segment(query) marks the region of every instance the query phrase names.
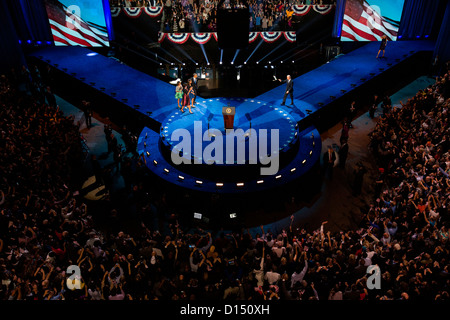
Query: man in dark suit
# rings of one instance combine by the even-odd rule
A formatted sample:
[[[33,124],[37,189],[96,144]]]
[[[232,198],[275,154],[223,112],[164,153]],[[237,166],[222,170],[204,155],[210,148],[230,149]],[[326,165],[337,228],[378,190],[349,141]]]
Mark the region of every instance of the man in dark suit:
[[[194,95],[193,105],[197,104],[196,103],[196,99],[198,90],[198,77],[197,73],[194,73],[191,79],[192,81],[192,83]]]
[[[84,114],[87,128],[89,129],[92,125],[92,120],[91,122],[92,114],[92,110],[90,101],[82,100],[82,107]]]
[[[323,164],[325,173],[331,181],[332,178],[334,163],[336,159],[336,156],[334,151],[331,146],[328,146],[328,148],[327,152],[324,153],[323,158]]]
[[[55,108],[57,107],[56,97],[55,96],[52,92],[50,87],[48,85],[45,92],[45,97],[49,106]]]
[[[285,93],[283,99],[283,101],[281,105],[285,105],[285,102],[288,95],[290,95],[291,101],[291,105],[295,104],[294,103],[293,96],[293,80],[292,80],[290,75],[287,75],[287,79],[285,80],[278,79],[280,82],[285,83],[286,83],[286,88]]]
[[[339,158],[339,167],[343,169],[345,168],[345,164],[347,159],[349,147],[346,139],[345,138],[341,140],[341,146],[338,152]]]

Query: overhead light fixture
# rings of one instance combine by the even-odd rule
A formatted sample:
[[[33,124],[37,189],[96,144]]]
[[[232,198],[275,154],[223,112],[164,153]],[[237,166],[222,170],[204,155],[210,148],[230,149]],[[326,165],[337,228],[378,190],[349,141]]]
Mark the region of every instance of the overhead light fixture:
[[[224,185],[225,184],[218,182],[220,183],[216,183],[216,187],[223,187]]]
[[[279,179],[283,176],[282,175],[278,175],[274,178]]]
[[[184,180],[185,178],[183,176],[179,175],[178,178],[180,180]]]
[[[240,182],[235,185],[238,187],[243,187],[244,185],[244,183],[242,182]]]
[[[294,172],[296,171],[296,168],[293,168],[289,171]]]
[[[169,173],[169,170],[166,168],[163,169],[165,173]]]
[[[203,182],[199,180],[196,180],[195,183],[199,185],[203,184]]]
[[[156,160],[153,160],[154,165],[156,166],[158,163]]]
[[[307,160],[306,159],[302,161],[303,166],[305,164]]]
[[[149,151],[146,151],[147,157],[151,156],[150,155]]]
[[[231,213],[230,216],[231,220],[232,219],[237,217],[237,214],[235,213]]]
[[[259,180],[258,179],[257,184],[261,184],[264,183],[264,180]]]

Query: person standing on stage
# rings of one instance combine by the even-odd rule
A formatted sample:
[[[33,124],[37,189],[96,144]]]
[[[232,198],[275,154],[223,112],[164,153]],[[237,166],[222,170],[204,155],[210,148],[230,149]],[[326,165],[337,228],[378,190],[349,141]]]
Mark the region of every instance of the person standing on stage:
[[[293,105],[294,104],[293,95],[293,80],[292,80],[290,75],[287,75],[287,76],[286,80],[277,79],[281,82],[284,83],[286,83],[286,88],[285,93],[283,99],[283,101],[281,105],[284,107],[287,96],[290,95],[291,100],[291,104],[289,105]]]
[[[189,103],[188,108],[190,113],[192,113],[191,109],[193,106],[195,98],[194,87],[193,82],[190,78],[188,81],[188,87]]]
[[[385,49],[387,44],[387,36],[385,35],[383,35],[382,38],[379,50],[376,57],[377,59],[381,51],[383,52],[382,57],[383,58],[385,53]]]
[[[192,105],[192,107],[196,107],[194,106],[196,103],[196,98],[198,90],[198,76],[195,72],[190,80],[192,81],[192,86],[193,90],[194,98]]]
[[[178,104],[178,108],[181,109],[180,100],[184,99],[183,98],[183,87],[180,80],[177,83],[175,97],[177,100]]]

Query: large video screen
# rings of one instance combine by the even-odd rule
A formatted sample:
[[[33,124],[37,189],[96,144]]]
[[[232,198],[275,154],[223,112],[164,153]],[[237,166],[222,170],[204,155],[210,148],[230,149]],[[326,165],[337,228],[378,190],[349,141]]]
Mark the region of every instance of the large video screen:
[[[391,41],[396,41],[404,3],[404,0],[347,0],[346,3],[342,28],[341,37],[341,41],[380,41],[383,35],[386,35],[387,39]]]
[[[109,40],[102,0],[45,0],[46,9],[55,45],[60,46],[75,46],[94,47],[109,46]]]

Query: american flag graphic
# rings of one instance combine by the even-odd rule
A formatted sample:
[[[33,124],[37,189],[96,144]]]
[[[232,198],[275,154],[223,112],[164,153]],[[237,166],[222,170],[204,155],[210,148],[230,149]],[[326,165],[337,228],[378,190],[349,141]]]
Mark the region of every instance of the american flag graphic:
[[[399,21],[395,21],[386,17],[382,16],[371,7],[366,1],[356,0],[349,0],[346,4],[341,35],[341,41],[381,41],[382,36],[386,35],[389,40],[394,41],[396,40],[399,27]]]
[[[108,33],[106,27],[100,26],[91,22],[83,20],[77,12],[73,12],[57,0],[46,0],[46,9],[54,42],[56,46],[77,46],[94,47],[109,46],[109,42]]]

